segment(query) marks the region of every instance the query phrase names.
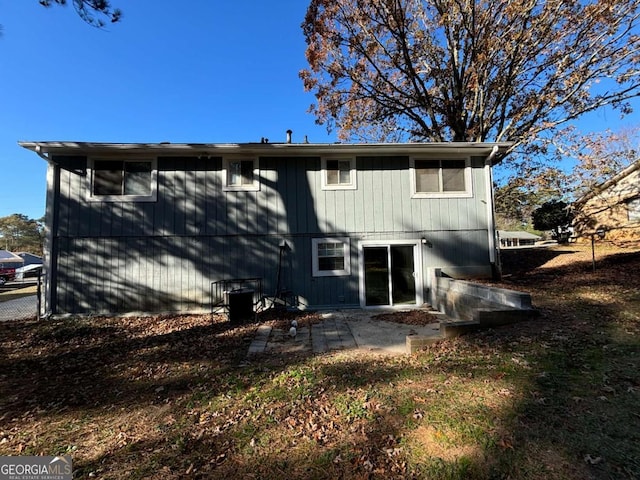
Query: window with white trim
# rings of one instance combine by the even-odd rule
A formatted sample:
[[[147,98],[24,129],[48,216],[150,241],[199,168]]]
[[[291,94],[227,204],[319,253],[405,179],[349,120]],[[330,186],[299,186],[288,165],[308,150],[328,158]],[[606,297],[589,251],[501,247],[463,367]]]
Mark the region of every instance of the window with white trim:
[[[322,188],[325,190],[356,189],[356,162],[355,158],[322,158]]]
[[[157,161],[153,159],[90,159],[89,163],[90,195],[90,201],[155,201],[157,188]]]
[[[631,222],[640,222],[640,198],[636,198],[628,201],[627,200],[628,220]]]
[[[411,158],[411,172],[413,197],[472,197],[471,170],[469,160],[465,159],[415,159]]]
[[[312,240],[312,264],[313,276],[339,276],[350,275],[350,242],[348,238],[318,238]]]
[[[223,164],[224,185],[223,189],[227,191],[232,191],[236,190],[245,191],[256,191],[260,189],[259,176],[259,167],[257,158],[225,158]]]

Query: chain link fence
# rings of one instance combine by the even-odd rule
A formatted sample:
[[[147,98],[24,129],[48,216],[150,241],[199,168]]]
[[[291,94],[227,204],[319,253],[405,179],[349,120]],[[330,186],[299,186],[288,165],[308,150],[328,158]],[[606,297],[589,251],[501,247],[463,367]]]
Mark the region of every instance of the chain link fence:
[[[0,321],[23,320],[21,319],[37,318],[38,314],[38,298],[39,284],[38,280],[31,280],[22,282],[9,282],[0,288]]]

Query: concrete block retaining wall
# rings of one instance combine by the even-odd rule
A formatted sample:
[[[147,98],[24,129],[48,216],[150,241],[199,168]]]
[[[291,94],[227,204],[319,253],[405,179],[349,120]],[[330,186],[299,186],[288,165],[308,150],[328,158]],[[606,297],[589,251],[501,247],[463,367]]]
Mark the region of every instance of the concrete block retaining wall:
[[[428,293],[427,297],[431,306],[455,320],[475,322],[484,326],[498,326],[530,318],[536,313],[533,309],[530,295],[526,293],[484,285],[467,281],[450,278],[444,275],[440,269],[433,269],[428,280]]]
[[[440,322],[440,338],[451,338],[482,329],[497,327],[531,319],[538,315],[537,310],[533,309],[530,295],[526,293],[484,285],[462,280],[458,280],[445,276],[440,269],[432,269],[427,277],[427,294],[425,298],[432,307],[445,314],[449,319]],[[406,337],[406,344],[407,352],[411,354],[426,347],[439,338],[411,335]]]

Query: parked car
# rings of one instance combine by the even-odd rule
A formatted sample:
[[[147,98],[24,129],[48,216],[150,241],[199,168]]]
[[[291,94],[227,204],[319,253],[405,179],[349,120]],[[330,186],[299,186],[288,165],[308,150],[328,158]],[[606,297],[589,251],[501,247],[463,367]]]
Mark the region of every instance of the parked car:
[[[15,278],[15,268],[0,268],[0,285],[4,285],[5,283],[9,281],[13,281]]]

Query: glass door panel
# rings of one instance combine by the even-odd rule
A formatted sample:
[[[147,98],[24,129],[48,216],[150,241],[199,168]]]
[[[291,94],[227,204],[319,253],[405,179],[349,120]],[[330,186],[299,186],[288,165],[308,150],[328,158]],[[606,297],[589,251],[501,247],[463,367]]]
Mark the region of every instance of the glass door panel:
[[[389,295],[389,259],[387,247],[366,247],[363,252],[364,256],[365,297],[366,305],[389,305],[390,296]]]
[[[416,289],[414,271],[414,246],[390,246],[392,300],[394,305],[399,304],[416,304]]]

